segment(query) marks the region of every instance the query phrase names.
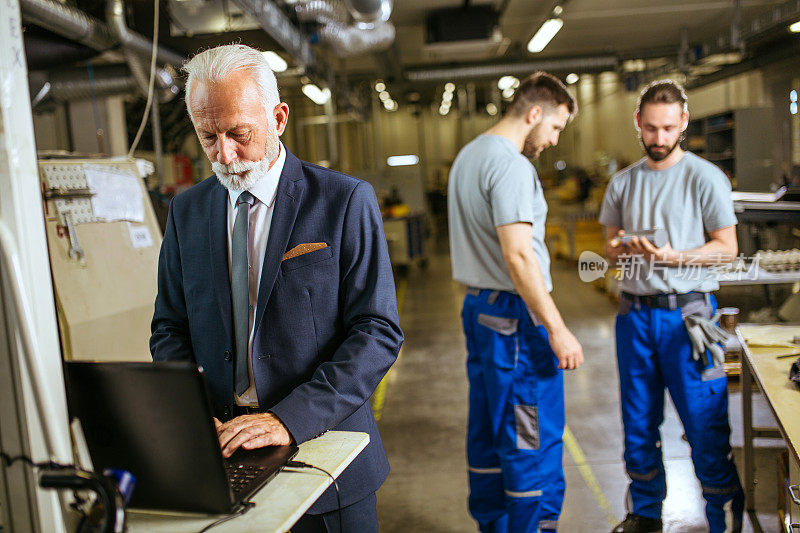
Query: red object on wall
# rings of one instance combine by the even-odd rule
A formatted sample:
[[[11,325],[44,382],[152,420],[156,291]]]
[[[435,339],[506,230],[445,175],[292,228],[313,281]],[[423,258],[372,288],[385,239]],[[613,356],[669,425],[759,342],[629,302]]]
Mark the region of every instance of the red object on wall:
[[[183,186],[193,186],[192,165],[190,157],[182,155],[175,155],[173,158],[173,176],[175,177],[175,181],[174,185],[179,188]]]

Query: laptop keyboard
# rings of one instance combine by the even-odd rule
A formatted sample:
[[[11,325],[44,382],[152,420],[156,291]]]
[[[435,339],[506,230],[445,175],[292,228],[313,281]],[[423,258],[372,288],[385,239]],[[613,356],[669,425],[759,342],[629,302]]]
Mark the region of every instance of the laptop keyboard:
[[[232,490],[234,494],[242,492],[246,488],[268,468],[256,465],[234,464],[226,464],[225,468]]]

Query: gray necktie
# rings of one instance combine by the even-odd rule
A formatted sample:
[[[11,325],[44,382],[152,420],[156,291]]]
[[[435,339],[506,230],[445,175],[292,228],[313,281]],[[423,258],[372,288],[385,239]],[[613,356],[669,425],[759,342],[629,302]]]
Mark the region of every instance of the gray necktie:
[[[235,337],[235,391],[237,396],[241,396],[249,387],[248,364],[249,318],[249,272],[248,249],[248,236],[249,228],[248,219],[249,207],[254,204],[255,199],[251,193],[243,191],[236,201],[237,211],[231,242],[231,277],[234,331]]]

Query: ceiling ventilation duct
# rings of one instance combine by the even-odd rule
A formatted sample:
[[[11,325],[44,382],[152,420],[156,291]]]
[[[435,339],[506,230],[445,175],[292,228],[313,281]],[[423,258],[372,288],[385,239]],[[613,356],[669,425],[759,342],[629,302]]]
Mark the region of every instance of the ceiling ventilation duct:
[[[106,14],[108,27],[111,33],[121,44],[126,62],[141,93],[146,99],[148,92],[148,87],[150,74],[144,63],[145,59],[140,56],[138,52],[149,49],[152,53],[152,44],[146,42],[144,37],[129,30],[124,17],[124,5],[122,0],[108,0],[106,7]],[[163,103],[170,101],[178,94],[179,90],[172,77],[168,72],[161,70],[156,72],[155,81],[160,88],[158,99]],[[170,62],[171,52],[167,53],[159,47],[156,49],[158,58]]]
[[[293,5],[300,22],[314,22],[320,25],[319,33],[320,41],[328,45],[339,55],[346,56],[385,50],[395,41],[395,27],[388,21],[392,7],[392,0],[301,0]]]
[[[345,0],[349,12],[357,23],[366,24],[372,24],[388,21],[392,11],[392,0]]]
[[[117,6],[119,13],[108,13],[113,25],[111,28],[99,20],[73,7],[62,4],[54,0],[21,0],[20,4],[24,20],[49,30],[65,38],[76,41],[89,47],[102,52],[121,44],[126,51],[126,58],[131,50],[141,57],[148,57],[152,51],[152,45],[145,37],[128,29],[122,17],[122,6]],[[179,93],[179,87],[168,70],[158,69],[156,80],[160,88],[160,101],[167,101]],[[164,47],[158,47],[158,57],[162,62],[179,67],[183,62],[182,56]],[[123,76],[116,80],[116,87],[128,86],[129,76]],[[146,74],[142,69],[137,73],[141,76]],[[132,70],[137,68],[134,64]]]
[[[20,5],[24,21],[36,24],[61,36],[78,42],[101,52],[117,46],[118,42],[109,29],[103,22],[71,6],[62,4],[55,0],[21,0]],[[149,57],[152,49],[151,44],[146,38],[139,34],[129,30],[127,34],[128,40],[127,45],[133,47],[136,52],[145,57]],[[159,47],[158,52],[159,61],[178,67],[183,64],[184,59],[181,55],[163,47]]]

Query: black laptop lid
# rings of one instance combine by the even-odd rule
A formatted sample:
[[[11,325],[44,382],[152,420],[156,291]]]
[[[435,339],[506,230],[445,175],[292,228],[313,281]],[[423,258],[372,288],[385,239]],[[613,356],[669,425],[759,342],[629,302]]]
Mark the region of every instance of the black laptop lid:
[[[204,380],[197,367],[189,363],[104,363],[67,361],[65,371],[70,415],[80,419],[95,470],[100,471],[106,468],[121,468],[131,472],[137,479],[130,504],[133,508],[220,513],[230,512],[234,505],[224,468]]]

